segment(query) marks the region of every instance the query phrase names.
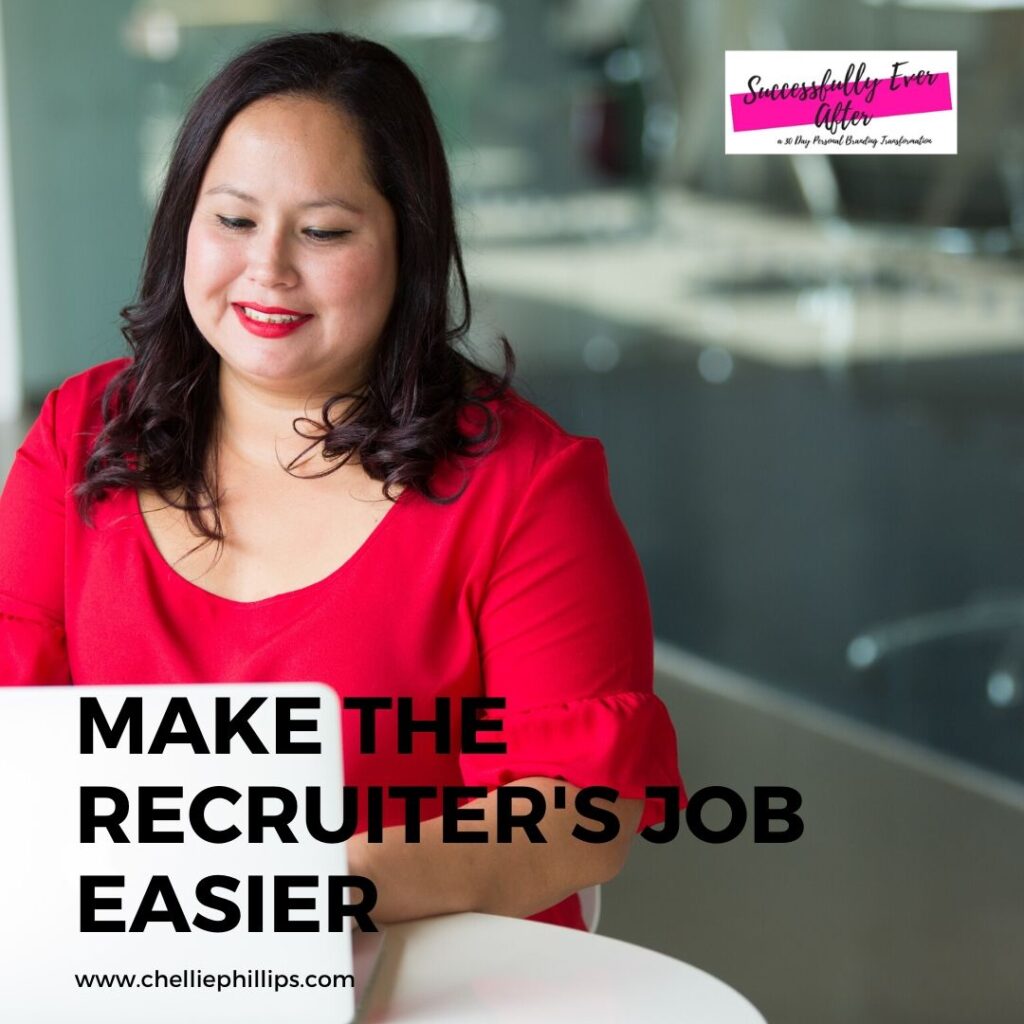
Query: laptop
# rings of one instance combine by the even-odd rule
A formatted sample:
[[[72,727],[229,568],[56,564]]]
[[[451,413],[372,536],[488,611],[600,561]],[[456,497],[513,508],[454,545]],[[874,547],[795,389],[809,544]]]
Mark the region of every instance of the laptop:
[[[363,891],[347,884],[345,847],[328,836],[343,825],[340,708],[335,692],[323,684],[0,687],[0,1003],[3,1018],[19,1024],[110,1023],[292,1022],[342,1024],[356,1019],[379,960],[383,933],[353,933]]]

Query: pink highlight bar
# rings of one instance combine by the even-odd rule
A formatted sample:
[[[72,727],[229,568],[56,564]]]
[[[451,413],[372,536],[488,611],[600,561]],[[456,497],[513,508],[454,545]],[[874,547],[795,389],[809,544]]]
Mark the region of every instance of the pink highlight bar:
[[[890,90],[887,77],[881,80],[871,103],[866,103],[863,95],[846,95],[840,90],[830,91],[827,99],[761,98],[750,104],[744,104],[743,99],[751,93],[730,94],[733,128],[735,132],[772,128],[813,125],[823,101],[832,110],[836,103],[851,99],[851,110],[858,109],[873,118],[952,110],[949,73],[938,73],[933,84],[927,82],[902,84],[894,91]]]

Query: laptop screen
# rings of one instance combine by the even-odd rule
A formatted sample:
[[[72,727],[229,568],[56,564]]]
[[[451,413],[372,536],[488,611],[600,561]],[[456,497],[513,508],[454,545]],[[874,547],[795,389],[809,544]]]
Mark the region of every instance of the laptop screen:
[[[3,841],[0,845],[0,1004],[19,1022],[67,1020],[117,1022],[300,1020],[306,1023],[349,1021],[353,1015],[352,909],[363,896],[349,890],[344,846],[330,837],[344,834],[339,705],[334,691],[319,684],[5,688],[0,694],[0,805],[3,809]]]

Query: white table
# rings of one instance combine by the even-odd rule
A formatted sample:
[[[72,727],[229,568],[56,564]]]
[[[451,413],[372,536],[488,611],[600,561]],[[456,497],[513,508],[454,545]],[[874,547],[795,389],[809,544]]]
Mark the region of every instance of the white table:
[[[579,1021],[589,1024],[635,1022],[685,1024],[765,1024],[763,1017],[745,998],[709,974],[681,961],[623,942],[562,927],[502,917],[466,913],[389,927],[379,972],[360,1019],[362,1024],[403,1024],[407,1022],[444,1022],[448,1024],[562,1024]]]

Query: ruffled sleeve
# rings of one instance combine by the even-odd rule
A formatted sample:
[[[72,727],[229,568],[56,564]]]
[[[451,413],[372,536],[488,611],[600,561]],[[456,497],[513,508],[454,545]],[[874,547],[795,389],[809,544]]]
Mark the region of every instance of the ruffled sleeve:
[[[67,683],[70,679],[64,631],[63,595],[64,581],[65,461],[56,439],[57,392],[50,393],[40,414],[17,453],[0,498],[0,685]]]
[[[529,776],[561,778],[575,786],[609,785],[625,798],[641,798],[649,786],[678,786],[681,807],[686,800],[678,770],[675,733],[666,709],[653,692],[653,636],[648,599],[640,565],[611,499],[604,450],[595,439],[575,439],[536,470],[516,509],[495,560],[478,621],[486,693],[506,700],[500,737],[507,747],[502,754],[462,754],[462,776],[468,784],[496,787]],[[648,800],[640,828],[661,820],[665,811],[662,800]]]

